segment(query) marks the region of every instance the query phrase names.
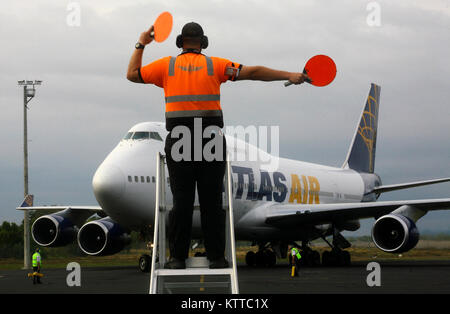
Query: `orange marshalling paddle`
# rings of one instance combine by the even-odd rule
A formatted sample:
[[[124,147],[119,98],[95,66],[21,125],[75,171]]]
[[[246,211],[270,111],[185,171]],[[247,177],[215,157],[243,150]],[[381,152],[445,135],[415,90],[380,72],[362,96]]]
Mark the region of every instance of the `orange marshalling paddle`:
[[[154,39],[155,41],[160,43],[166,40],[169,36],[171,32],[173,24],[173,19],[172,15],[168,12],[162,12],[158,17],[153,25],[154,26],[154,30],[152,34],[151,35]]]
[[[334,79],[336,75],[337,70],[334,61],[329,57],[325,55],[316,55],[308,60],[303,70],[303,73],[309,76],[310,80],[305,80],[309,83],[315,86],[325,86],[331,83]],[[291,82],[287,82],[283,85],[288,86],[292,84]]]

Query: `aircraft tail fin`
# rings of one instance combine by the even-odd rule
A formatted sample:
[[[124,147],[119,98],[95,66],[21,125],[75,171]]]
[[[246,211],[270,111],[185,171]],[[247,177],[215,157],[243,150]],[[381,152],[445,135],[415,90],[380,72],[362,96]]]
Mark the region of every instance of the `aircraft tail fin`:
[[[22,203],[20,207],[32,207],[33,205],[34,195],[31,195],[27,194]]]
[[[342,167],[345,168],[349,168],[359,172],[374,173],[376,144],[377,137],[378,115],[380,92],[380,87],[372,82],[370,91],[358,125],[353,138],[352,143],[348,152],[347,157]]]

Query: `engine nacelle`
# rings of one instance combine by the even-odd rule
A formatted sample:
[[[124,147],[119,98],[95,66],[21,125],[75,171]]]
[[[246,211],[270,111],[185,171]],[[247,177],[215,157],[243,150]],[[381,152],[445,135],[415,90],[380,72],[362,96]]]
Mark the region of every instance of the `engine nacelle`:
[[[391,253],[400,253],[408,251],[415,247],[419,240],[419,232],[413,220],[402,215],[396,214],[389,214],[379,218],[375,223],[372,229],[372,239],[376,246],[383,251]]]
[[[31,233],[34,240],[38,245],[46,247],[54,247],[63,246],[68,244],[72,242],[76,239],[78,228],[74,224],[70,218],[63,216],[68,212],[62,211],[54,214],[45,215],[38,218],[33,224],[31,229]]]
[[[89,222],[83,225],[78,233],[78,243],[81,250],[88,255],[97,256],[114,254],[122,250],[126,245],[130,243],[130,234],[109,217],[106,217],[98,220]]]

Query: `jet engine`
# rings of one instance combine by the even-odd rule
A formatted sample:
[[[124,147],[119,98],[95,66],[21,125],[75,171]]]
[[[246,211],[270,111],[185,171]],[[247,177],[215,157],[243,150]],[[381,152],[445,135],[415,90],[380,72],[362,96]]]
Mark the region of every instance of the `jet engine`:
[[[375,223],[372,229],[372,239],[376,246],[383,251],[391,253],[400,253],[408,251],[415,247],[419,240],[419,232],[413,220],[405,216],[397,214],[389,214],[379,218]]]
[[[122,250],[126,245],[130,243],[130,234],[109,217],[106,217],[98,220],[89,222],[83,225],[78,233],[78,243],[81,250],[88,255],[97,256],[114,254]]]
[[[38,245],[46,247],[55,247],[67,245],[75,240],[78,229],[70,217],[69,210],[65,210],[56,213],[42,216],[35,221],[32,226],[31,233],[34,240]]]

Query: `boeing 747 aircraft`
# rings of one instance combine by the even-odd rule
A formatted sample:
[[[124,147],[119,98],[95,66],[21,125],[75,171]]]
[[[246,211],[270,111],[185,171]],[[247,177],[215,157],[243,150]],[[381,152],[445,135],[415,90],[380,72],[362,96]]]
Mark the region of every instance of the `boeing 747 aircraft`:
[[[248,252],[246,258],[247,265],[261,264],[272,265],[276,263],[276,258],[285,258],[288,244],[295,245],[301,248],[304,263],[311,265],[349,265],[351,256],[345,249],[351,245],[342,235],[341,231],[357,231],[360,226],[359,220],[372,217],[376,219],[372,229],[372,240],[381,251],[393,253],[405,252],[414,248],[420,238],[415,222],[431,210],[450,209],[450,198],[400,201],[376,201],[381,193],[435,183],[450,181],[446,178],[390,185],[383,185],[379,176],[374,172],[380,90],[379,86],[372,84],[369,94],[344,163],[341,168],[331,167],[283,158],[277,159],[278,168],[271,172],[258,161],[231,161],[235,234],[237,240],[251,241],[258,246],[257,252]],[[156,157],[158,152],[164,153],[164,139],[167,133],[163,122],[145,122],[133,126],[97,169],[92,182],[94,194],[100,206],[25,206],[16,208],[33,210],[52,209],[55,213],[39,217],[32,226],[32,236],[37,245],[50,247],[63,246],[76,240],[83,253],[91,255],[105,255],[118,253],[128,242],[131,229],[152,235],[151,227],[154,222]],[[332,249],[321,256],[309,246],[309,242],[318,238],[324,239]],[[249,144],[227,134],[227,150],[245,149]],[[193,229],[193,239],[202,239],[199,210],[194,210]],[[148,255],[143,255],[138,263],[142,271],[149,271],[150,259]],[[167,179],[166,198],[170,209],[172,197]],[[279,158],[255,148],[267,158]],[[94,213],[102,219],[86,222]],[[332,236],[331,244],[327,239]]]

